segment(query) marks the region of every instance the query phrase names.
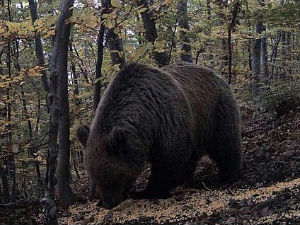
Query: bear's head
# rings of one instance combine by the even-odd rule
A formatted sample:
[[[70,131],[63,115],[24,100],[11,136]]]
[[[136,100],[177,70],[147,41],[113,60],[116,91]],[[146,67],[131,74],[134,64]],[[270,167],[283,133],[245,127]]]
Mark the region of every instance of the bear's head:
[[[131,147],[134,143],[131,143],[129,133],[124,129],[119,127],[115,127],[107,134],[99,134],[90,130],[88,126],[85,125],[78,128],[77,135],[84,148],[84,166],[89,176],[91,188],[90,189],[90,196],[95,196],[99,198],[99,205],[101,205],[105,208],[110,209],[117,205],[126,198],[130,188],[136,179],[140,172],[134,165],[131,152]]]

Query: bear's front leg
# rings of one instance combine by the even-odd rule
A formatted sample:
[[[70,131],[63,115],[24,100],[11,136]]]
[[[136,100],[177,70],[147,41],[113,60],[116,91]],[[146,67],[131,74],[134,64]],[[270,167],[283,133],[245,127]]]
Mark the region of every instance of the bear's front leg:
[[[153,199],[163,199],[168,198],[172,195],[170,195],[170,191],[185,182],[185,177],[184,168],[179,167],[179,164],[175,164],[174,166],[170,165],[166,165],[152,164],[151,175],[147,186],[145,190],[140,192],[137,192],[131,195],[133,198],[137,198],[142,199],[140,198]]]

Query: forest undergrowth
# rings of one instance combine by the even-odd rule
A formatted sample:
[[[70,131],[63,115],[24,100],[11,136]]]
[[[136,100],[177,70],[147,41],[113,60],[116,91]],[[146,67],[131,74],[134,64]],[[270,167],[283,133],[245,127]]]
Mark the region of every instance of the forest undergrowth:
[[[91,202],[87,201],[88,181],[86,177],[72,184],[77,197],[77,202],[67,210],[59,209],[59,224],[196,224],[300,224],[300,140],[299,136],[300,130],[300,114],[299,110],[292,112],[279,118],[275,118],[269,112],[258,112],[248,104],[241,104],[243,145],[244,163],[240,179],[232,185],[223,185],[218,181],[217,170],[214,164],[206,157],[202,159],[196,171],[193,183],[176,189],[173,193],[171,198],[158,200],[138,200],[128,199],[112,210],[106,210],[96,206],[96,201]],[[38,224],[43,223],[43,216],[38,201],[26,201],[0,207],[0,224]],[[147,182],[148,170],[141,176],[136,185],[135,189],[142,189]]]

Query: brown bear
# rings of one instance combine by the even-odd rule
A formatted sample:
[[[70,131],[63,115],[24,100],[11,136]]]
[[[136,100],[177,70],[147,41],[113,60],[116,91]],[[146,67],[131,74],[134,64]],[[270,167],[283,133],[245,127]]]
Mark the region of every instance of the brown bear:
[[[112,208],[121,202],[138,176],[143,170],[148,162],[152,164],[151,173],[148,185],[144,193],[147,198],[162,198],[168,196],[170,190],[187,181],[193,174],[198,160],[205,154],[215,161],[218,167],[221,178],[225,181],[231,181],[238,176],[241,166],[241,143],[239,107],[228,85],[212,71],[207,68],[184,62],[178,62],[160,69],[137,63],[133,63],[126,66],[117,74],[106,90],[99,104],[90,127],[84,125],[78,129],[77,134],[85,149],[84,154],[84,163],[92,184],[100,193],[102,205],[106,208]]]

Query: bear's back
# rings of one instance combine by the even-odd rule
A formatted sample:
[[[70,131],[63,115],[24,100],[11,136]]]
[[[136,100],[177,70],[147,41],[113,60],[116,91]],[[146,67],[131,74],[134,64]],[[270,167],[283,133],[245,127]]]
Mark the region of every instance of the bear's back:
[[[215,106],[219,100],[219,96],[223,93],[227,93],[229,89],[228,85],[219,77],[211,70],[205,67],[197,65],[180,61],[179,62],[163,67],[163,70],[170,74],[179,84],[185,92],[187,98],[196,114],[200,114],[204,116],[208,119],[214,111]]]
[[[181,110],[189,110],[189,106],[185,103],[186,101],[184,92],[178,82],[174,79],[172,75],[161,69],[148,65],[136,63],[130,63],[123,68],[113,79],[105,91],[98,106],[95,118],[92,124],[97,127],[91,127],[102,132],[108,132],[115,125],[121,126],[125,123],[143,127],[138,123],[153,123],[157,118],[161,118],[161,113],[181,108]]]

